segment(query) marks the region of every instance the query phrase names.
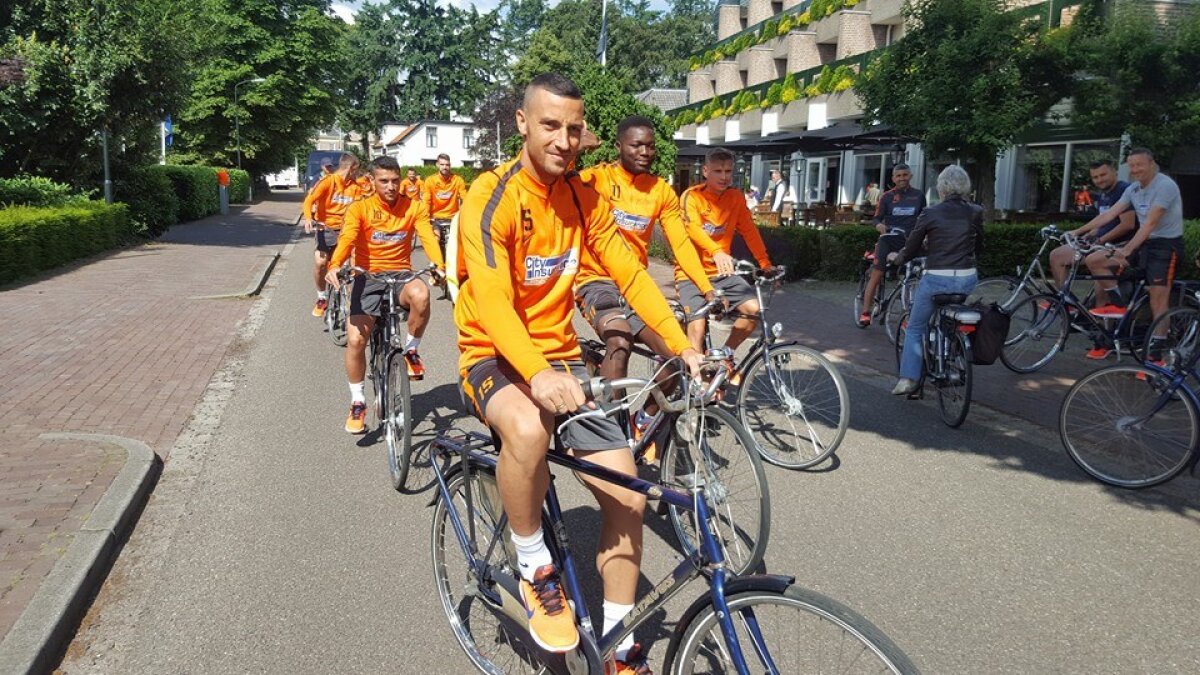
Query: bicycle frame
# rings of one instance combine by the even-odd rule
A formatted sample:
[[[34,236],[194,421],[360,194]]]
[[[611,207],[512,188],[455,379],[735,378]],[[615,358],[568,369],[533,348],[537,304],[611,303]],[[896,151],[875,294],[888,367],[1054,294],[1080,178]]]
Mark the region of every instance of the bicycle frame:
[[[1131,321],[1134,313],[1130,310],[1148,296],[1145,290],[1145,279],[1138,279],[1128,304],[1126,313],[1120,317],[1111,331],[1106,327],[1103,319],[1098,319],[1066,290],[1078,278],[1078,265],[1071,270],[1062,289],[1057,290],[1054,294],[1067,310],[1075,309],[1075,316],[1071,322],[1077,321],[1081,317],[1086,317],[1088,335],[1093,338],[1102,337],[1116,347],[1119,360],[1120,354],[1121,335]],[[1094,275],[1089,278],[1096,281],[1113,280],[1118,281],[1123,278],[1118,275]],[[1068,330],[1067,339],[1071,334]]]

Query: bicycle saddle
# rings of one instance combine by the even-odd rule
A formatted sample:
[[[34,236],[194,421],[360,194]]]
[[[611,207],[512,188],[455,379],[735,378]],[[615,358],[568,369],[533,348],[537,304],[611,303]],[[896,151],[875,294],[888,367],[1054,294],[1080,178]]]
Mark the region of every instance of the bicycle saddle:
[[[933,295],[934,304],[939,307],[949,305],[955,305],[964,303],[968,297],[967,294],[951,293],[945,294],[937,294]]]

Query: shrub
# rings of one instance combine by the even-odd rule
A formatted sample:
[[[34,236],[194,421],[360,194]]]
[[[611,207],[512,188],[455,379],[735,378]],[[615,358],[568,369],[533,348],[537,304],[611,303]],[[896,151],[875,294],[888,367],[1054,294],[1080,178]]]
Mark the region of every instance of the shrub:
[[[179,201],[171,180],[168,176],[170,167],[153,165],[134,169],[127,177],[114,183],[114,195],[117,201],[123,202],[128,205],[130,223],[134,229],[150,237],[157,236],[179,221]]]
[[[248,172],[240,169],[227,169],[230,178],[229,197],[231,203],[244,204],[250,202],[250,177]]]
[[[179,202],[178,220],[182,222],[200,219],[220,212],[216,173],[212,167],[195,166],[167,165],[163,168],[167,176],[171,181]]]
[[[678,114],[675,119],[675,124],[678,126],[683,126],[695,123],[697,116],[696,111],[689,109]]]
[[[29,206],[55,206],[65,204],[73,199],[81,198],[70,185],[56,182],[44,177],[28,176],[19,176],[12,178],[0,178],[0,206],[24,205]]]
[[[128,208],[120,203],[110,205],[97,201],[81,201],[63,206],[47,207],[32,207],[20,206],[0,210],[0,285],[121,245],[132,239],[134,234],[129,221]]]

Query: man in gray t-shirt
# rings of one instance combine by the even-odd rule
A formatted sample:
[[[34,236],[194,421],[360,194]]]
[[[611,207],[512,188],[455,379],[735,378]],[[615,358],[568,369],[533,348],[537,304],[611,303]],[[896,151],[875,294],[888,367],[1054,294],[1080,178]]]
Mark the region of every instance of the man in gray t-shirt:
[[[1113,221],[1126,210],[1134,209],[1140,224],[1134,236],[1120,249],[1114,252],[1113,259],[1123,266],[1127,264],[1139,267],[1144,270],[1152,313],[1156,319],[1167,311],[1171,287],[1177,270],[1184,256],[1182,202],[1178,186],[1172,179],[1161,173],[1151,151],[1136,147],[1126,159],[1133,182],[1118,202],[1110,209],[1090,222],[1102,226]],[[1162,325],[1152,337],[1148,357],[1152,360],[1161,360],[1161,347],[1155,348],[1165,335],[1166,326]],[[1114,306],[1094,308],[1093,313],[1108,318],[1123,316],[1123,308]],[[1112,288],[1107,290],[1115,305],[1119,303],[1120,294],[1115,283],[1110,281]]]

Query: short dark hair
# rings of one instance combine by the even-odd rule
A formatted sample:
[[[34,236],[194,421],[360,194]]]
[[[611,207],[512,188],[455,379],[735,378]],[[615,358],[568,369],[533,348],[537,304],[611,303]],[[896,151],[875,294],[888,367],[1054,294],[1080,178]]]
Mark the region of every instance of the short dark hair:
[[[649,129],[653,135],[655,131],[655,124],[650,118],[638,115],[634,115],[626,118],[619,123],[617,127],[617,139],[623,138],[626,132],[631,129],[638,128],[642,128]]]
[[[440,161],[440,160],[444,159],[448,162],[452,161],[449,155],[445,153],[442,153],[437,156],[436,160]]]
[[[394,157],[384,155],[374,159],[370,164],[370,168],[372,172],[380,169],[399,173],[400,167],[397,161]]]
[[[1116,166],[1113,160],[1109,158],[1105,158],[1092,162],[1090,165],[1090,169],[1093,170],[1099,169],[1106,166],[1110,168],[1115,170]]]
[[[1131,157],[1136,155],[1140,155],[1145,156],[1152,161],[1155,161],[1155,157],[1153,153],[1150,149],[1143,147],[1135,147],[1129,152],[1127,157]]]
[[[718,162],[733,161],[735,160],[735,156],[733,152],[723,147],[719,147],[708,151],[705,156],[705,160],[704,162],[706,166]]]
[[[911,169],[909,165],[905,163],[901,162],[894,165],[892,169],[893,174],[899,171],[909,171],[911,174]]]
[[[527,105],[533,90],[542,89],[556,95],[577,100],[582,100],[582,92],[574,82],[562,74],[554,72],[548,72],[535,76],[526,87],[524,92],[522,106]]]

